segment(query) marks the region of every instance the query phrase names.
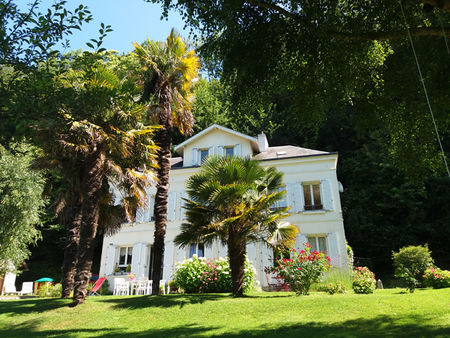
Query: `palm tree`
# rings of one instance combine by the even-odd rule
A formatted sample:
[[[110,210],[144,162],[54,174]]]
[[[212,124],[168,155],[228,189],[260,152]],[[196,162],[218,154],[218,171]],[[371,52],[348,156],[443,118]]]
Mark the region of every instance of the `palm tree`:
[[[189,197],[185,205],[187,222],[182,224],[181,232],[175,239],[175,243],[184,246],[198,242],[210,244],[217,239],[227,246],[232,278],[233,296],[241,296],[243,292],[244,280],[244,266],[247,243],[264,240],[269,245],[278,247],[283,246],[289,247],[295,243],[295,237],[298,232],[297,227],[281,220],[288,216],[286,208],[271,210],[271,206],[283,197],[284,191],[278,191],[282,184],[282,174],[272,167],[265,169],[261,167],[257,161],[246,158],[232,157],[211,157],[206,160],[198,173],[190,177],[186,184]]]
[[[146,107],[135,103],[133,95],[129,94],[128,87],[100,58],[91,58],[81,60],[82,67],[63,73],[58,80],[63,99],[57,116],[41,120],[35,127],[44,135],[48,135],[42,143],[46,156],[59,164],[62,169],[64,165],[76,168],[81,183],[72,190],[72,201],[81,201],[81,215],[77,213],[73,220],[73,247],[77,247],[77,256],[69,255],[72,263],[76,261],[76,268],[73,306],[83,302],[86,296],[93,256],[93,242],[96,235],[102,210],[102,205],[111,207],[111,195],[108,188],[110,182],[114,182],[123,194],[122,203],[122,213],[129,220],[133,220],[135,209],[139,206],[144,206],[146,197],[145,188],[154,177],[152,169],[156,166],[155,159],[156,147],[151,137],[155,128],[143,125]],[[69,185],[75,183],[71,176],[71,170],[61,170]],[[76,238],[77,226],[79,230],[79,240],[77,245]],[[69,265],[67,271],[74,271]]]
[[[153,279],[153,293],[157,294],[159,290],[159,281],[161,277],[161,271],[167,220],[170,164],[172,139],[172,129],[174,124],[182,134],[191,134],[194,121],[191,111],[192,96],[191,91],[193,80],[197,75],[199,67],[199,59],[192,50],[188,51],[186,45],[180,37],[172,30],[166,42],[154,42],[149,40],[141,45],[134,43],[135,49],[134,53],[142,63],[143,94],[140,101],[148,104],[148,117],[161,126],[156,133],[156,143],[160,148],[157,154],[157,188],[154,207],[155,222],[154,241],[154,261],[152,273]]]

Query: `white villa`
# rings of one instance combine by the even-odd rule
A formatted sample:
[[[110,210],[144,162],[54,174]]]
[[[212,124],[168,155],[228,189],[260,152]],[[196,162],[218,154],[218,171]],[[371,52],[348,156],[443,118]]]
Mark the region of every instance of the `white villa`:
[[[203,159],[212,154],[251,157],[260,161],[263,166],[273,166],[284,173],[284,188],[286,192],[286,198],[273,207],[290,206],[288,221],[297,226],[300,231],[297,237],[296,249],[301,249],[307,240],[315,249],[326,252],[332,260],[332,264],[339,267],[347,265],[346,243],[341,208],[339,191],[341,186],[337,179],[336,170],[338,154],[292,146],[280,146],[270,147],[264,134],[252,137],[218,125],[213,125],[175,147],[175,151],[181,156],[171,159],[170,186],[168,212],[168,224],[165,243],[163,278],[167,281],[171,280],[176,263],[195,254],[209,258],[225,257],[228,249],[217,242],[209,247],[200,243],[183,248],[175,246],[173,240],[178,233],[184,214],[182,198],[186,198],[185,183],[192,174],[196,173]],[[107,276],[111,286],[115,270],[123,269],[131,264],[131,272],[137,276],[152,279],[150,274],[152,261],[152,244],[154,233],[153,211],[156,188],[151,186],[148,191],[147,209],[138,210],[135,224],[124,224],[121,231],[111,236],[105,236],[103,244],[100,269],[100,276]],[[257,278],[262,286],[267,285],[264,268],[273,265],[273,251],[263,243],[252,243],[247,246],[247,256],[252,261],[257,273]]]

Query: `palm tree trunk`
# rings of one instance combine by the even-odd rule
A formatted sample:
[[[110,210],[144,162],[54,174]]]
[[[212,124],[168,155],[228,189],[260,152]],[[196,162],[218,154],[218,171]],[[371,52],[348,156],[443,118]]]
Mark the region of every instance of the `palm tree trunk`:
[[[94,248],[94,240],[97,232],[99,213],[99,202],[101,193],[101,189],[103,181],[105,161],[105,153],[100,144],[93,153],[89,155],[86,161],[83,184],[83,195],[82,218],[80,233],[80,238],[78,250],[74,293],[72,307],[84,302],[87,294],[87,288],[91,274],[91,270]]]
[[[156,142],[160,147],[157,156],[157,162],[159,166],[157,173],[158,181],[154,209],[155,220],[154,243],[154,260],[152,274],[153,281],[152,294],[159,294],[159,285],[161,277],[164,252],[164,244],[167,225],[169,185],[170,164],[171,154],[172,131],[171,110],[171,95],[168,87],[161,91],[160,102],[159,124],[163,127],[156,132]]]
[[[72,211],[73,218],[71,223],[67,231],[66,243],[64,251],[63,273],[62,288],[62,298],[69,298],[74,286],[74,278],[76,269],[78,247],[79,243],[81,222],[82,220],[82,200],[80,195],[78,194],[72,207]]]
[[[246,245],[246,241],[238,234],[234,232],[230,227],[229,232],[227,245],[228,247],[228,253],[231,272],[232,282],[232,290],[233,296],[238,297],[243,296],[244,286],[244,273],[245,265]]]

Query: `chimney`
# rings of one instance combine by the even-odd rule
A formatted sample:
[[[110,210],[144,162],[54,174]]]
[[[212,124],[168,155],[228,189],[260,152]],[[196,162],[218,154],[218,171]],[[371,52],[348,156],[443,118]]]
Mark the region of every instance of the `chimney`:
[[[260,134],[258,134],[257,139],[258,144],[260,152],[264,152],[267,151],[268,147],[269,147],[267,139],[265,134],[263,132]]]

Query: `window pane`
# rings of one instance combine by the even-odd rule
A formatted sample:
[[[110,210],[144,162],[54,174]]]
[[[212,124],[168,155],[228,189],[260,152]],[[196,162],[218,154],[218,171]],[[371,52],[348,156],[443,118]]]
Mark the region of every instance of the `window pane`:
[[[318,238],[316,237],[307,237],[308,239],[309,244],[312,246],[312,250],[314,250],[318,251],[316,239]]]
[[[305,210],[312,210],[311,190],[311,185],[304,185],[303,188],[304,192],[305,206]]]
[[[201,163],[203,162],[208,155],[209,152],[208,149],[202,149],[204,150],[200,150],[200,159]]]
[[[319,184],[315,184],[313,185],[314,203],[315,209],[321,209],[322,207],[320,192],[320,186]]]
[[[234,154],[234,148],[232,147],[226,147],[225,150],[225,155],[228,156],[233,156]]]
[[[196,244],[191,244],[190,246],[189,257],[193,257],[194,254],[196,254]]]
[[[199,243],[198,246],[198,257],[205,257],[204,252],[204,245],[203,243]]]
[[[131,264],[132,256],[132,249],[133,249],[132,247],[128,247],[128,249],[127,262],[125,263],[130,264]]]
[[[326,243],[326,238],[324,237],[318,237],[319,250],[317,251],[325,252],[325,253],[327,252]]]
[[[119,265],[124,265],[125,263],[126,251],[126,247],[122,247],[120,248],[119,259]]]

